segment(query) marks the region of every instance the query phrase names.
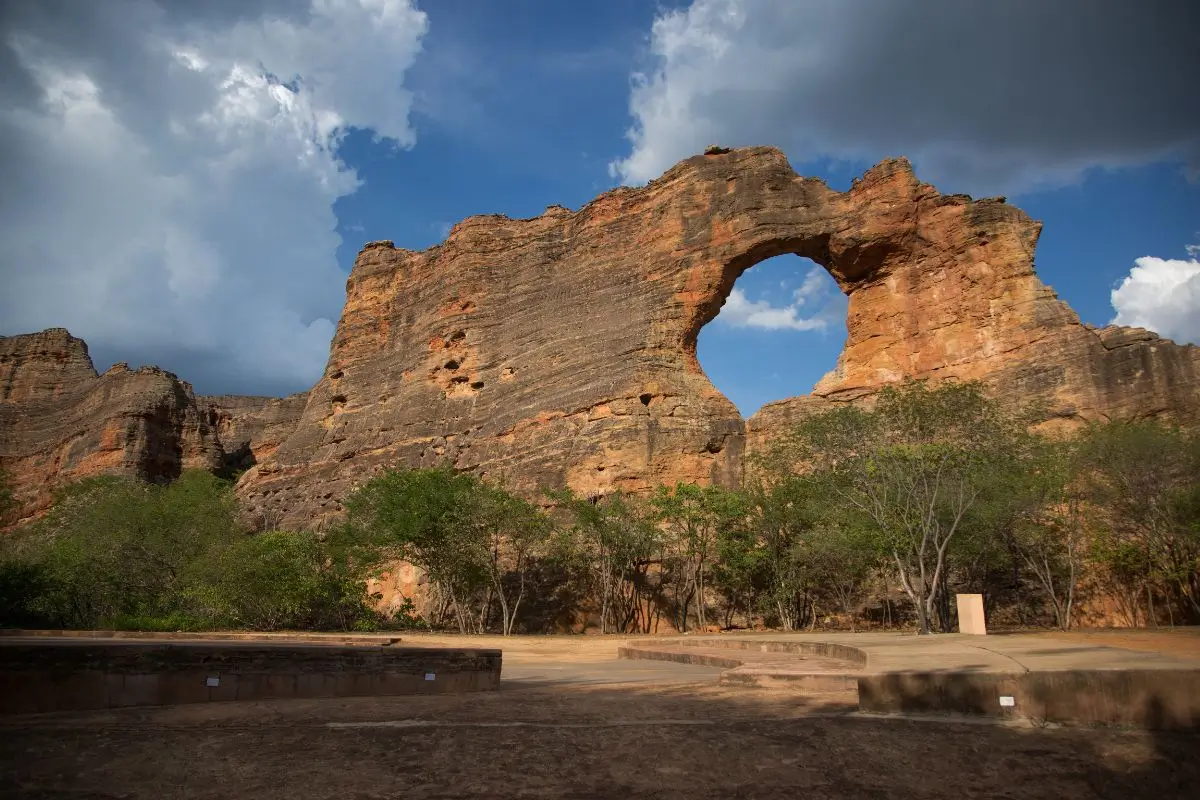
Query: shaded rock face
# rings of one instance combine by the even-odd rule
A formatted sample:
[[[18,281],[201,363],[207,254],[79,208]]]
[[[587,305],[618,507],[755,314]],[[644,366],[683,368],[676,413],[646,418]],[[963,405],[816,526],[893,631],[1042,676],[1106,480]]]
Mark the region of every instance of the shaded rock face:
[[[291,525],[307,525],[338,512],[348,492],[381,468],[449,463],[524,492],[567,484],[588,495],[620,489],[637,492],[678,480],[736,486],[747,449],[760,448],[798,416],[837,402],[867,401],[882,386],[908,377],[982,379],[1006,397],[1045,401],[1053,418],[1065,421],[1155,415],[1194,419],[1199,411],[1200,352],[1133,329],[1090,329],[1035,276],[1032,258],[1041,225],[1002,201],[943,195],[915,178],[906,160],[883,161],[843,194],[794,173],[783,154],[772,148],[751,148],[688,158],[642,189],[620,188],[573,212],[554,205],[538,218],[472,217],[455,226],[443,244],[418,253],[375,241],[361,250],[347,284],[347,299],[324,376],[313,389],[294,432],[240,480],[238,493],[250,512]],[[742,271],[783,252],[806,257],[826,267],[849,296],[848,339],[836,369],[819,382],[812,396],[771,403],[747,423],[707,379],[695,358],[698,331],[716,316]]]
[[[268,452],[297,418],[303,400],[259,398],[197,398],[189,385],[168,372],[150,366],[132,370],[120,363],[98,376],[89,356],[86,344],[63,329],[51,329],[38,333],[0,338],[0,469],[8,474],[18,506],[17,518],[29,518],[48,508],[57,486],[96,475],[123,475],[157,483],[177,477],[183,469],[197,468],[220,472],[228,470],[237,452]]]
[[[201,396],[197,398],[198,404],[207,415],[207,419],[221,445],[224,469],[230,472],[244,470],[273,454],[281,442],[291,435],[306,405],[307,393],[299,393],[283,398],[252,396]]]

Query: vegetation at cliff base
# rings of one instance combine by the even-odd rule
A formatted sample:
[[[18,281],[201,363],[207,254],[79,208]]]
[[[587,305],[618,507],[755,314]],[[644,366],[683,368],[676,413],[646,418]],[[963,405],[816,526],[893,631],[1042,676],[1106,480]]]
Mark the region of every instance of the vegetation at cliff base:
[[[238,524],[230,484],[202,471],[188,471],[167,487],[116,478],[90,479],[64,489],[47,517],[6,539],[0,566],[0,623],[10,626],[85,629],[118,628],[162,630],[321,628],[345,629],[370,621],[364,583],[338,567],[319,538],[307,533],[248,535]]]
[[[808,417],[747,466],[744,486],[737,490],[677,483],[636,497],[613,491],[585,497],[564,489],[521,495],[449,468],[385,471],[365,481],[346,501],[345,519],[319,532],[249,531],[240,526],[230,484],[204,472],[188,472],[166,487],[113,478],[92,479],[61,490],[48,516],[0,539],[0,625],[23,627],[185,629],[368,629],[417,623],[471,634],[594,630],[617,633],[745,627],[786,629],[908,627],[924,632],[955,629],[954,593],[982,593],[991,625],[1070,627],[1082,620],[1144,625],[1200,622],[1200,435],[1156,420],[1095,424],[1055,437],[1034,432],[1031,412],[990,399],[976,383],[949,383],[934,387],[914,382],[883,390],[870,408],[840,407]],[[367,593],[401,561],[415,566],[422,577],[408,599]]]

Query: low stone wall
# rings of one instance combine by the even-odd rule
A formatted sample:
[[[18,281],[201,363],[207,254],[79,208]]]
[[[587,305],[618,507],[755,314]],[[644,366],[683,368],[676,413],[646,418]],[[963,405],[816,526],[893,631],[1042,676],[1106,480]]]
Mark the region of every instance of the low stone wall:
[[[1121,670],[1053,670],[1018,673],[927,672],[874,674],[858,676],[859,710],[885,713],[908,712],[956,713],[1023,718],[1054,723],[1128,726],[1151,729],[1200,730],[1200,670],[1174,669],[1125,669]],[[1012,698],[1012,705],[1001,705],[1000,697]]]
[[[176,632],[109,630],[78,630],[0,629],[0,637],[19,638],[69,638],[98,639],[196,641],[302,642],[328,644],[342,644],[393,645],[402,641],[398,635],[331,632],[285,631],[281,632],[252,632],[246,631]]]
[[[492,690],[499,687],[502,658],[501,650],[454,649],[271,642],[156,641],[0,638],[0,713],[22,713],[243,700],[398,695]]]
[[[744,660],[736,657],[697,652],[678,652],[650,647],[643,643],[630,643],[630,645],[618,647],[617,651],[619,659],[664,661],[725,669],[733,669],[742,665]]]

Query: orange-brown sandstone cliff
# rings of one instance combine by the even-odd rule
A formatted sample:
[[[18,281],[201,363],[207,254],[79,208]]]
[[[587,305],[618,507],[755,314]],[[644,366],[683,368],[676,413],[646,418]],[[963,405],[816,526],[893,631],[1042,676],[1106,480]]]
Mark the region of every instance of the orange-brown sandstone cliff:
[[[84,342],[60,327],[34,334],[0,337],[0,467],[12,483],[18,519],[31,517],[48,508],[55,488],[69,482],[101,474],[123,475],[150,481],[171,480],[187,467],[230,472],[268,453],[290,433],[303,406],[303,398],[196,398],[189,385],[170,373],[151,366],[133,370],[120,363],[98,376]]]
[[[536,219],[477,216],[456,224],[443,244],[418,253],[377,241],[362,249],[347,284],[347,298],[324,376],[310,392],[295,431],[240,480],[238,493],[249,511],[262,518],[303,526],[335,513],[349,490],[382,467],[452,463],[523,491],[566,483],[587,494],[619,488],[636,491],[676,480],[737,484],[746,448],[756,449],[804,410],[867,398],[882,385],[908,377],[983,379],[1008,397],[1046,401],[1054,418],[1066,421],[1160,415],[1195,420],[1200,412],[1200,351],[1137,330],[1087,327],[1035,276],[1033,260],[1040,225],[1003,201],[944,196],[916,179],[905,160],[885,161],[842,194],[793,172],[782,153],[770,147],[688,158],[642,189],[617,188],[574,212],[554,205]],[[743,270],[780,253],[795,253],[825,265],[849,297],[848,341],[836,369],[818,384],[813,396],[771,403],[747,423],[705,377],[694,355],[697,333],[717,313]]]

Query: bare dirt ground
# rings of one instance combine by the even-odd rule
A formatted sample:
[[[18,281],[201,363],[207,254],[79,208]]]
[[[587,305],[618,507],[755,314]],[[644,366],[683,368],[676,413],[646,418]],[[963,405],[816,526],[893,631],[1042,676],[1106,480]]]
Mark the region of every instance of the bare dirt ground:
[[[1129,731],[1023,728],[993,724],[847,717],[816,699],[771,692],[733,692],[704,684],[687,686],[528,687],[471,695],[208,705],[0,721],[0,795],[6,798],[439,798],[473,797],[576,798],[795,798],[802,797],[939,798],[1193,798],[1200,781],[1197,738]]]
[[[843,698],[717,687],[714,670],[686,665],[617,662],[615,637],[406,637],[406,644],[503,646],[507,678],[498,692],[459,695],[236,703],[0,718],[0,798],[227,798],[251,800],[326,798],[814,798],[1180,798],[1200,796],[1200,736],[1111,729],[1047,728],[964,720],[880,718],[853,713]]]

